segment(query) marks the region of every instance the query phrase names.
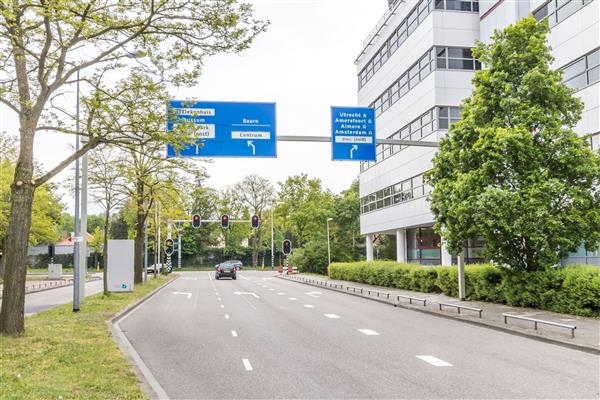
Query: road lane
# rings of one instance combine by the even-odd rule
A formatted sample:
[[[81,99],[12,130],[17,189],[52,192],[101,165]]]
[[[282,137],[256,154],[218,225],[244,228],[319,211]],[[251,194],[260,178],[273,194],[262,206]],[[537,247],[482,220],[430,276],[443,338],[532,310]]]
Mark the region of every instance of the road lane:
[[[171,398],[413,398],[417,397],[528,398],[596,398],[598,393],[598,358],[592,355],[442,318],[396,308],[359,298],[278,279],[265,279],[271,274],[243,271],[237,280],[210,280],[207,273],[183,274],[198,280],[178,280],[150,300],[120,324],[128,338]],[[174,295],[174,291],[193,293],[192,298]]]

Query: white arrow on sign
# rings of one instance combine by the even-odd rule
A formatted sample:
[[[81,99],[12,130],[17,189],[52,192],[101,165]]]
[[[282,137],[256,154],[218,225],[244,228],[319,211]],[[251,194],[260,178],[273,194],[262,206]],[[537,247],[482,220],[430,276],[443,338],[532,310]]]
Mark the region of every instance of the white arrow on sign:
[[[241,292],[237,291],[235,292],[234,293],[234,294],[239,295],[250,295],[256,297],[254,298],[259,298],[259,296],[253,292]]]
[[[192,294],[193,293],[186,292],[182,292],[174,291],[176,292],[171,292],[175,295],[185,295],[189,298],[191,298]]]
[[[252,148],[252,154],[255,155],[255,145],[254,145],[252,140],[248,140],[250,141],[247,141],[247,145]]]
[[[312,292],[306,292],[305,294],[314,298],[318,298],[319,297],[317,296],[322,294],[322,292],[314,291]]]
[[[353,152],[356,150],[358,150],[358,146],[357,145],[353,145],[350,151],[350,158],[353,158]]]

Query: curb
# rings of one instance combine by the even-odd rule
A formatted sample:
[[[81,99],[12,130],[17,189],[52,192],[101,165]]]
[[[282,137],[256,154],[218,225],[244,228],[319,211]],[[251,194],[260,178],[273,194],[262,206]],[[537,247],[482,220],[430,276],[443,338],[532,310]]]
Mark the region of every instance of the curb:
[[[131,367],[138,378],[143,392],[147,394],[150,398],[169,400],[168,396],[144,362],[119,326],[119,322],[141,306],[152,297],[178,279],[180,275],[177,275],[161,286],[155,289],[134,303],[128,306],[114,315],[106,322],[111,332],[113,339],[117,344],[121,351],[127,358]]]
[[[576,350],[598,355],[600,355],[600,348],[568,342],[557,338],[552,338],[539,335],[510,328],[479,320],[459,318],[450,314],[441,313],[428,309],[409,306],[401,303],[397,303],[379,298],[372,297],[357,293],[340,290],[323,285],[314,284],[281,276],[278,276],[278,278],[315,287],[323,288],[328,290],[361,298],[408,310],[416,311],[421,313],[463,322],[473,325],[487,328],[543,342],[558,345]]]

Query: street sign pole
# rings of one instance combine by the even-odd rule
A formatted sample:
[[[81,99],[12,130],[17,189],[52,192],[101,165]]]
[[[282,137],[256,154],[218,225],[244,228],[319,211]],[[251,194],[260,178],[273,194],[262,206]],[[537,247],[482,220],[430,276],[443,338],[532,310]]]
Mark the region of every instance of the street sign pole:
[[[80,311],[80,297],[81,293],[79,289],[80,282],[79,265],[80,261],[79,256],[79,252],[80,246],[78,242],[73,241],[73,261],[74,271],[73,294],[73,303],[72,308],[74,312]],[[74,233],[75,238],[79,237],[80,230],[79,229],[79,209],[80,205],[79,192],[79,158],[77,158],[75,165],[75,200]],[[78,151],[80,146],[80,140],[79,131],[80,127],[79,114],[80,103],[79,90],[79,71],[77,71],[76,99],[76,151]]]
[[[180,231],[178,234],[178,269],[181,269],[182,265],[181,266],[182,254],[182,236]]]

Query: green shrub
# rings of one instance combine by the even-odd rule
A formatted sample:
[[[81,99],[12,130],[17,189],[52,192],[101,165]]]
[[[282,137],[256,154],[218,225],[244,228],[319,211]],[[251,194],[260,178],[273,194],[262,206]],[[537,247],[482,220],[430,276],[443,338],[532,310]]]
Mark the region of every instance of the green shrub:
[[[518,271],[486,264],[474,265],[465,266],[466,294],[468,299],[506,304],[514,306],[527,307],[585,316],[600,317],[600,268],[586,265],[573,265],[532,272]],[[457,267],[424,267],[419,265],[384,261],[362,262],[348,263],[333,263],[329,266],[328,273],[330,278],[395,288],[432,293],[442,293],[454,297],[458,296]]]

